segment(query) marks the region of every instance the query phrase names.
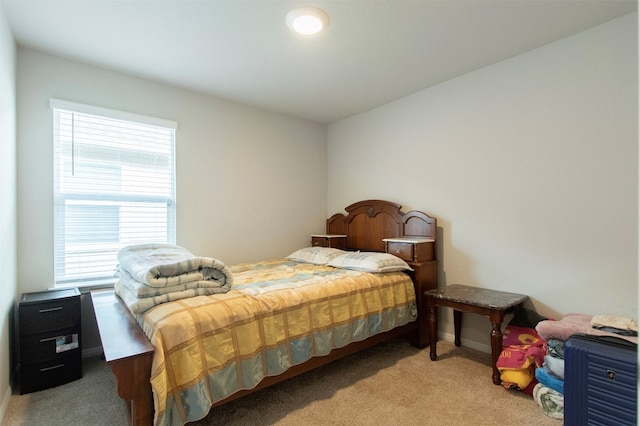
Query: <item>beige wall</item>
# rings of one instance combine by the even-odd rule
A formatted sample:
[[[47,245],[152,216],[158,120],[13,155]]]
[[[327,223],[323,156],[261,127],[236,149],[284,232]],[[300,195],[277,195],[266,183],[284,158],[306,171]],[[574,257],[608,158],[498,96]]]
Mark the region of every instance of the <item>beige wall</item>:
[[[52,97],[178,121],[176,137],[177,179],[177,243],[200,255],[215,257],[229,264],[286,256],[295,249],[309,244],[309,234],[323,231],[326,215],[326,126],[227,102],[177,88],[20,48],[18,53],[18,280],[20,292],[45,290],[53,285],[52,161],[52,122],[48,99]],[[86,300],[83,305],[85,349],[100,343],[90,336],[96,327]]]
[[[328,211],[336,211],[356,200],[378,198],[394,201],[410,209],[426,210],[439,218],[441,260],[440,285],[458,283],[528,294],[538,312],[558,318],[567,313],[613,314],[637,317],[638,251],[638,72],[637,17],[634,13],[568,38],[433,87],[371,111],[331,124],[328,129]],[[462,336],[477,342],[487,343],[488,322],[469,315]],[[451,312],[445,313],[439,332],[452,335]]]
[[[17,291],[16,270],[16,47],[5,17],[2,4],[0,4],[0,201],[0,295],[0,362],[0,420],[3,416],[11,393],[9,385],[10,373],[10,341],[12,308],[15,300]]]

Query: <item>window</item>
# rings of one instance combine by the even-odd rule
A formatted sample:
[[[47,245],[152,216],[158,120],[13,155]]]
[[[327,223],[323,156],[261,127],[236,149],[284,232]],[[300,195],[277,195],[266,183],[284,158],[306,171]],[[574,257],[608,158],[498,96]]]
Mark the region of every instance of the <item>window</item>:
[[[126,245],[144,243],[175,243],[175,153],[174,149],[176,122],[142,116],[59,100],[52,99],[54,126],[54,227],[55,287],[98,285],[114,282],[118,251]]]

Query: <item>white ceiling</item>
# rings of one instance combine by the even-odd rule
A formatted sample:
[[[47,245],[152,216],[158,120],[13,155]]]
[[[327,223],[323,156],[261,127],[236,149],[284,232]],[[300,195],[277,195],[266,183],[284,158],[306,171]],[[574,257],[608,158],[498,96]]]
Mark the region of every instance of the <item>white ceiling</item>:
[[[323,123],[329,123],[398,99],[414,92],[549,43],[636,10],[637,0],[328,0],[320,1],[244,0],[0,0],[18,45],[178,86],[229,100]],[[316,36],[295,36],[285,25],[285,16],[292,8],[309,5],[320,7],[328,13],[331,21],[326,31]]]

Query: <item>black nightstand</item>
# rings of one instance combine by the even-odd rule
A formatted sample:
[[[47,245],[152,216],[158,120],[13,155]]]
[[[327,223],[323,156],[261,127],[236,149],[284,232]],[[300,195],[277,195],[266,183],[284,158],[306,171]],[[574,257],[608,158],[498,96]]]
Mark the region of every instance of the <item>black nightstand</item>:
[[[19,381],[21,394],[33,392],[67,383],[82,378],[81,336],[81,314],[80,293],[77,288],[65,289],[23,294],[18,307]]]

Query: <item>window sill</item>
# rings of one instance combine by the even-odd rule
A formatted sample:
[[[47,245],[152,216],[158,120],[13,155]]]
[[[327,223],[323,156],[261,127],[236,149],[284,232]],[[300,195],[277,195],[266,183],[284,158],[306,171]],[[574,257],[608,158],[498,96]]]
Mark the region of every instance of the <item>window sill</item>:
[[[116,280],[110,279],[106,280],[99,280],[83,282],[80,282],[72,284],[62,284],[56,285],[49,290],[52,290],[70,288],[78,288],[82,294],[87,294],[94,290],[105,289],[113,289]]]

